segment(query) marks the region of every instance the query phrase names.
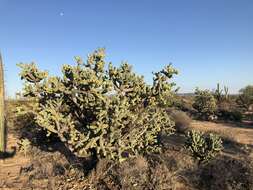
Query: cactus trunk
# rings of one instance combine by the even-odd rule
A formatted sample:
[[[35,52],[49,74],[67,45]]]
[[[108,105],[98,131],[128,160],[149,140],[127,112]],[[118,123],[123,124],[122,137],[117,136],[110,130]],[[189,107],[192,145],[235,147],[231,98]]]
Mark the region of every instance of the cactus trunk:
[[[6,140],[5,133],[6,132],[5,125],[5,113],[4,115],[5,107],[4,109],[5,103],[5,98],[4,81],[4,75],[2,59],[1,54],[0,55],[0,152],[5,152],[6,145],[5,140]]]

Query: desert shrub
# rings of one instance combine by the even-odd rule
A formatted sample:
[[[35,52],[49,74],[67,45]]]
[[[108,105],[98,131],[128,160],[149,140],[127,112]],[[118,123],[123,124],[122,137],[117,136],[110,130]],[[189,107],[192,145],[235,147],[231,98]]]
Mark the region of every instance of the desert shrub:
[[[175,189],[171,187],[176,183],[172,181],[176,179],[173,178],[173,174],[170,171],[166,166],[165,164],[158,164],[152,168],[150,169],[152,170],[150,179],[151,179],[150,183],[150,187],[153,187],[153,189],[161,190],[165,190],[169,188],[170,189]]]
[[[175,127],[177,131],[178,132],[182,132],[182,133],[186,131],[189,128],[192,121],[190,117],[184,112],[176,110],[174,110],[169,113],[169,114],[174,122],[175,122]]]
[[[163,154],[152,154],[145,157],[139,156],[135,158],[128,160],[120,164],[113,164],[109,161],[104,159],[99,161],[95,170],[93,170],[91,174],[88,178],[89,189],[126,189],[137,190],[152,189],[156,190],[179,189],[180,186],[183,189],[188,189],[185,185],[185,181],[181,175],[181,173],[184,169],[188,168],[187,164],[192,164],[191,159],[188,155],[176,152],[170,152],[170,158]]]
[[[241,112],[238,110],[232,110],[232,111],[225,109],[221,109],[217,111],[219,112],[217,113],[219,117],[220,118],[224,120],[235,121],[240,122],[242,120],[243,116],[242,112]]]
[[[252,160],[245,158],[236,158],[228,156],[222,156],[221,158],[215,159],[206,165],[203,165],[196,170],[189,174],[189,179],[194,179],[190,182],[198,189],[202,189],[215,190],[219,189],[226,190],[249,190],[253,189],[253,169]]]
[[[242,121],[243,117],[242,111],[241,113],[239,110],[232,110],[230,113],[230,120],[237,121]]]
[[[149,167],[148,163],[144,157],[139,156],[133,160],[131,160],[122,164],[118,169],[119,177],[122,189],[129,189],[138,190],[145,189],[146,185],[147,186],[149,179],[148,173],[149,169]]]
[[[236,100],[239,105],[247,110],[249,109],[249,108],[253,103],[253,86],[251,85],[249,85],[239,91],[240,93],[240,94],[237,99],[238,100]]]
[[[240,122],[242,120],[243,116],[242,110],[232,99],[231,97],[230,99],[217,102],[217,107],[216,114],[218,117],[218,119],[223,120],[232,121],[236,121]]]
[[[149,170],[148,163],[144,157],[140,156],[138,156],[138,157],[130,159],[120,164],[116,163],[112,163],[110,160],[102,159],[99,161],[96,167],[92,172],[88,179],[89,187],[92,189],[129,189],[138,190],[145,189],[148,183],[149,177]]]
[[[85,189],[96,189],[100,190],[107,189],[121,189],[121,187],[120,180],[118,175],[119,175],[115,170],[117,166],[118,165],[116,165],[110,161],[105,159],[100,159],[96,166],[96,167],[89,176],[87,186],[89,186]]]
[[[194,158],[196,159],[201,163],[207,162],[216,157],[217,153],[218,153],[222,150],[223,146],[222,145],[222,141],[220,137],[216,135],[211,133],[207,135],[205,135],[201,132],[196,131],[192,130],[193,131],[189,131],[187,135],[187,139],[185,143],[185,148],[189,150]]]
[[[217,107],[215,98],[214,97],[212,93],[208,90],[200,90],[197,88],[195,92],[195,94],[193,106],[199,113],[202,118],[206,119],[210,118],[210,116],[214,115],[215,112]]]
[[[170,190],[182,189],[186,190],[189,189],[193,189],[189,186],[191,186],[188,182],[188,181],[185,177],[185,171],[187,171],[195,167],[196,166],[195,162],[191,156],[187,154],[187,152],[182,149],[179,151],[171,150],[167,150],[161,154],[153,154],[148,156],[147,159],[149,163],[149,180],[147,184],[147,189],[163,190],[172,189]]]
[[[152,86],[146,84],[143,77],[135,74],[127,63],[123,63],[120,67],[116,68],[110,63],[107,70],[105,67],[105,54],[104,49],[99,49],[87,57],[89,58],[85,64],[80,57],[75,57],[77,65],[64,65],[62,69],[62,77],[50,76],[44,71],[39,71],[34,63],[28,64],[19,64],[22,70],[20,74],[25,83],[23,96],[31,98],[35,103],[32,111],[35,115],[35,121],[37,126],[47,130],[49,136],[53,134],[57,135],[61,141],[65,143],[68,148],[77,155],[83,157],[94,155],[100,158],[122,161],[135,155],[150,152],[160,152],[161,146],[158,137],[162,130],[170,135],[174,129],[174,124],[166,112],[163,107],[168,107],[172,104],[173,98],[173,88],[175,84],[169,81],[178,72],[170,65],[166,66],[162,71],[154,73],[153,84]]]
[[[191,98],[192,97],[188,97],[186,98],[177,96],[173,102],[173,107],[175,107],[175,108],[184,112],[186,112],[191,115],[192,115],[197,111],[193,108],[192,103],[193,105]]]

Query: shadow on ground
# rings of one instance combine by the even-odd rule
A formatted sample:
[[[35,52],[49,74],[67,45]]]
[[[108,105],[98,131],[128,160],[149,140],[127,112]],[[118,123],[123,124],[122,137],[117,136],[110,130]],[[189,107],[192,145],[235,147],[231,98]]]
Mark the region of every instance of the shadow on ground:
[[[72,166],[76,168],[81,170],[85,170],[85,172],[89,172],[96,165],[97,161],[94,157],[86,158],[79,157],[74,154],[67,148],[65,144],[61,142],[59,138],[55,135],[51,135],[50,137],[47,137],[47,132],[41,128],[36,126],[35,122],[34,121],[34,116],[31,114],[24,114],[26,115],[21,115],[16,118],[14,122],[14,125],[19,127],[15,132],[19,138],[20,139],[27,139],[30,141],[31,145],[39,149],[44,152],[60,152],[68,161]]]
[[[2,160],[7,159],[14,157],[16,153],[16,147],[11,147],[12,151],[10,152],[0,152],[0,159],[4,159]]]

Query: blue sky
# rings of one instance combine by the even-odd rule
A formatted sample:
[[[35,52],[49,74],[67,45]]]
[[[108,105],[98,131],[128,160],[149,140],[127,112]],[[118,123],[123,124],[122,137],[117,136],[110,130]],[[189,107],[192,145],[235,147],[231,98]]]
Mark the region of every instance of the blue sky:
[[[61,65],[65,63],[72,64],[74,55],[79,55],[86,59],[87,54],[99,47],[105,47],[107,52],[107,60],[118,66],[123,61],[127,61],[133,66],[136,72],[145,76],[148,83],[152,81],[152,71],[157,71],[165,65],[172,62],[175,67],[179,69],[180,73],[175,80],[181,88],[180,92],[192,92],[196,87],[214,89],[217,82],[229,86],[230,92],[234,93],[247,84],[253,84],[253,0],[247,0],[113,0],[4,0],[0,0],[0,49],[5,64],[7,93],[12,96],[17,90],[22,89],[22,83],[19,79],[18,75],[19,69],[16,67],[16,63],[36,61],[40,68],[48,70],[53,74],[59,74]]]

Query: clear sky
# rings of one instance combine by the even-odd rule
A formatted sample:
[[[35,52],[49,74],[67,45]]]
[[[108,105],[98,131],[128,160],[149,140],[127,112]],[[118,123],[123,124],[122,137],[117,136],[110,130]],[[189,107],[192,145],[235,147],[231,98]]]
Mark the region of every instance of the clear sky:
[[[16,63],[36,61],[40,68],[48,70],[53,74],[58,74],[63,63],[74,63],[73,56],[79,55],[86,59],[88,53],[99,47],[105,47],[108,55],[107,60],[118,66],[121,61],[127,61],[134,66],[136,72],[145,76],[148,83],[152,81],[152,71],[156,71],[171,62],[179,69],[180,75],[176,77],[176,82],[181,88],[180,92],[192,92],[196,87],[214,89],[217,82],[229,86],[230,92],[234,93],[247,84],[253,84],[253,0],[88,0],[0,0],[0,49],[5,64],[7,93],[12,95],[23,86],[17,74],[20,70],[16,67]]]

